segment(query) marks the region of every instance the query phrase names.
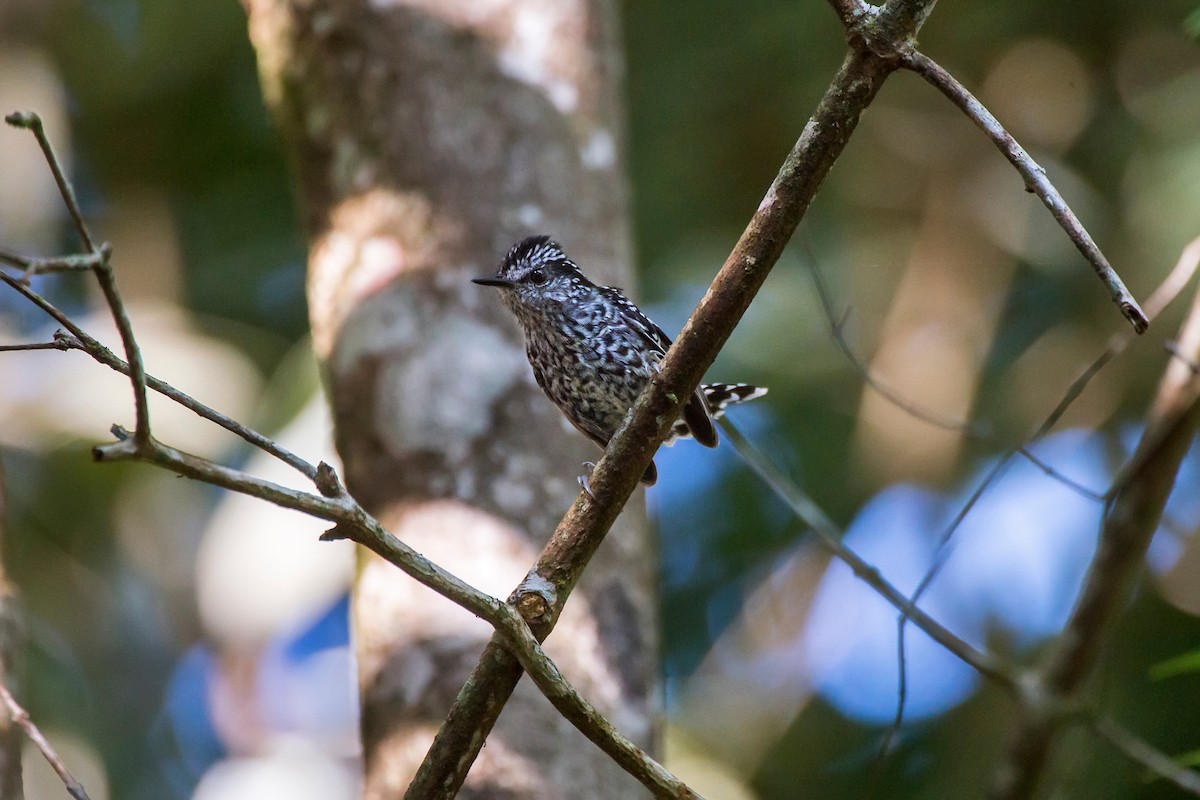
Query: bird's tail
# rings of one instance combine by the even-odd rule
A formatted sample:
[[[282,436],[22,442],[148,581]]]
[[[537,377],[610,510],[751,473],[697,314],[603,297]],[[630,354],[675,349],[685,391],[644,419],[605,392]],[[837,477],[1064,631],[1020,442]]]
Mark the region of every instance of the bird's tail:
[[[732,384],[718,383],[702,385],[702,388],[711,417],[714,421],[723,416],[728,406],[762,397],[768,392],[767,388],[741,383]],[[691,437],[686,424],[682,419],[677,421],[663,443],[671,446],[676,440]]]

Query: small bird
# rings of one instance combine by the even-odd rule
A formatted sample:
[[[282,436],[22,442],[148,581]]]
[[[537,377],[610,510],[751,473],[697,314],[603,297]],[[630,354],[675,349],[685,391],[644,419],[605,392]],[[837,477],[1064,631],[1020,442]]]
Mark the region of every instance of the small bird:
[[[615,287],[598,286],[589,280],[554,241],[544,235],[527,237],[511,247],[495,276],[473,279],[473,283],[500,288],[503,301],[516,317],[525,334],[527,354],[538,384],[575,427],[604,449],[671,345],[669,337]],[[727,406],[763,396],[768,390],[746,384],[703,384],[686,403],[665,444],[690,436],[705,447],[716,447],[718,438],[713,421],[723,415]],[[658,475],[653,460],[640,479],[643,484],[654,485]],[[586,476],[579,481],[587,488]]]

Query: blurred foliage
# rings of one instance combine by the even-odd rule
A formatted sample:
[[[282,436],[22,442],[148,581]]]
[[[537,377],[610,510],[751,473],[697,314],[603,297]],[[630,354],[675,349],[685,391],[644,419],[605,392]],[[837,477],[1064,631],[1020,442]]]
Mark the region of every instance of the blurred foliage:
[[[953,491],[1005,442],[1019,443],[1122,322],[1089,269],[986,141],[940,95],[910,75],[898,75],[886,84],[760,297],[713,370],[714,379],[752,381],[773,388],[763,407],[734,416],[843,525],[883,487],[907,481]],[[0,48],[44,58],[60,81],[76,184],[96,228],[114,239],[123,287],[168,286],[148,299],[187,308],[194,334],[233,344],[268,382],[251,420],[275,429],[301,404],[287,377],[301,369],[290,349],[305,333],[304,250],[285,165],[263,109],[243,14],[233,0],[194,4],[147,0],[14,2],[0,13]],[[1007,3],[942,3],[935,10],[920,43],[994,109],[1048,169],[1137,296],[1145,297],[1200,228],[1200,62],[1193,0],[1152,3],[1017,0]],[[629,151],[642,295],[668,331],[677,329],[732,246],[843,57],[842,33],[825,2],[624,2]],[[168,682],[207,634],[195,611],[193,575],[138,565],[135,552],[151,545],[122,533],[120,502],[146,477],[144,467],[93,468],[83,442],[60,432],[29,444],[14,433],[2,441],[11,504],[3,552],[32,617],[26,697],[44,727],[76,731],[103,755],[112,797],[186,797],[204,767],[175,752],[163,705]],[[990,685],[944,715],[904,728],[897,752],[879,769],[874,761],[883,729],[853,721],[811,691],[771,741],[748,755],[733,745],[749,735],[687,692],[717,642],[745,624],[747,598],[779,577],[778,567],[804,531],[728,453],[710,456],[681,445],[660,461],[665,484],[653,498],[663,535],[665,662],[671,707],[702,749],[730,761],[762,798],[790,798],[815,787],[829,797],[978,797],[1001,751],[1014,707]],[[1194,672],[1157,679],[1151,668],[1196,650],[1200,621],[1149,582],[1122,623],[1102,680],[1102,694],[1117,717],[1168,753],[1194,751],[1200,700]],[[807,273],[813,263],[824,272],[840,307],[850,307],[847,338],[871,367],[926,403],[988,422],[992,441],[912,434],[870,404],[859,377],[834,346]],[[1177,306],[1105,373],[1064,424],[1115,433],[1140,419],[1166,358],[1159,343],[1174,334],[1181,312]],[[1088,737],[1073,736],[1058,761],[1067,795],[1097,798],[1174,796]],[[205,491],[178,509],[178,524],[164,536],[167,562],[191,564],[217,493]],[[0,222],[0,242],[68,250],[73,243],[59,214],[49,242]],[[8,297],[0,297],[5,326],[30,334],[42,323]],[[88,301],[67,278],[38,284],[75,309]],[[3,111],[26,107],[28,99],[0,82]],[[0,147],[34,159],[27,141],[9,132]],[[904,374],[920,366],[946,374],[905,385]],[[1061,71],[1020,55],[1031,51],[1061,58]],[[788,606],[798,628],[812,593]],[[142,252],[165,253],[161,264],[122,256]],[[801,558],[819,580],[823,555]],[[137,209],[166,209],[153,227]],[[894,343],[910,343],[913,352],[888,355]]]

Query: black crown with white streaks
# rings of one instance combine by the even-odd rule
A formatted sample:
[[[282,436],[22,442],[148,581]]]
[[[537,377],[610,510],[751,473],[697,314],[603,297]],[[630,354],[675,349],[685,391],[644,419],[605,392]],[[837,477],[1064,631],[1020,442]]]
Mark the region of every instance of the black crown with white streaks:
[[[572,424],[602,448],[606,446],[671,344],[669,337],[616,288],[599,286],[590,281],[559,245],[546,236],[532,236],[517,243],[507,253],[495,277],[474,279],[477,284],[497,287],[525,332],[527,354],[538,384]],[[721,416],[727,406],[762,396],[767,389],[744,384],[708,384],[701,386],[685,405],[666,442],[670,445],[677,438],[691,437],[705,446],[716,447],[717,435],[713,422]],[[657,472],[652,461],[641,481],[653,485]]]

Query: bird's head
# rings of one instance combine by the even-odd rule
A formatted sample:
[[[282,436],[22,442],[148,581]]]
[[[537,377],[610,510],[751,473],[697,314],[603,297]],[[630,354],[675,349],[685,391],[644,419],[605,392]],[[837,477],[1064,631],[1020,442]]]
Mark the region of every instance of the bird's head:
[[[499,288],[505,301],[515,310],[523,306],[527,308],[542,308],[551,303],[560,303],[576,295],[581,289],[594,286],[566,255],[558,244],[545,235],[526,237],[514,245],[508,252],[494,277],[474,278],[473,283]]]

